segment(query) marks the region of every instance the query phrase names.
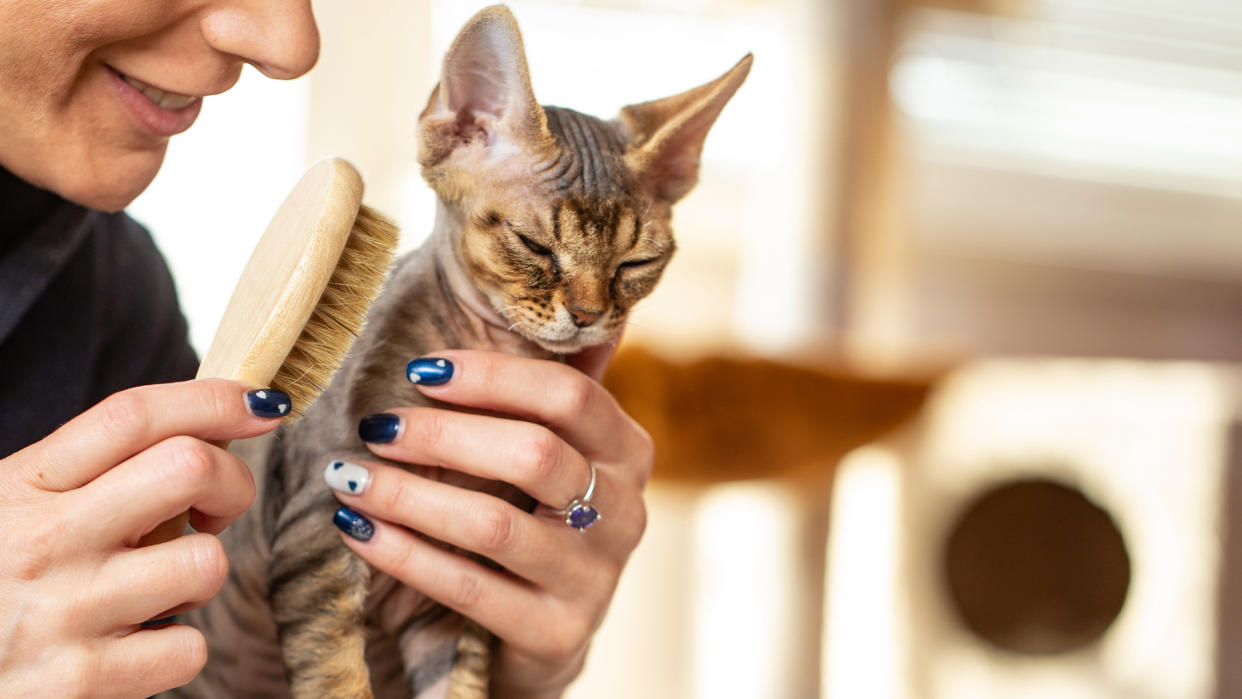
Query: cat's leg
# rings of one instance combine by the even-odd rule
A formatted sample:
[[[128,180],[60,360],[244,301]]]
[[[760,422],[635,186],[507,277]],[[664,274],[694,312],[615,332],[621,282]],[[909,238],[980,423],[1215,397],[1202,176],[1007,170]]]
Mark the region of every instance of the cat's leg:
[[[487,688],[490,635],[451,610],[406,587],[398,585],[377,601],[377,616],[390,621],[384,632],[396,638],[400,652],[408,695],[413,699],[485,699],[488,695]],[[392,620],[401,620],[396,624],[391,624]]]
[[[412,699],[487,699],[488,644],[491,640],[483,633],[484,642],[479,643],[480,634],[469,630],[474,625],[455,613],[437,605],[435,610],[415,619],[402,630],[399,640],[407,685]]]
[[[372,692],[366,659],[364,615],[370,568],[341,542],[331,522],[333,512],[339,504],[325,489],[298,493],[276,518],[268,574],[273,614],[292,694],[297,699],[371,699]]]
[[[448,699],[484,699],[488,696],[491,647],[493,638],[489,631],[468,620],[457,642],[457,653],[455,662],[449,676],[449,686]]]

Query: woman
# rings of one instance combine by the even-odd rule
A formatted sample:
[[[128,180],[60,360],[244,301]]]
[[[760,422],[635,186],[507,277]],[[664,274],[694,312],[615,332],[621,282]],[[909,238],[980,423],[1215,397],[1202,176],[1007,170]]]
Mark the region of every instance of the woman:
[[[190,378],[196,366],[166,268],[144,230],[119,211],[155,177],[170,137],[191,127],[205,97],[230,89],[246,62],[270,77],[289,80],[310,70],[318,55],[318,37],[308,0],[10,0],[0,4],[0,443],[0,630],[0,696],[144,696],[188,682],[206,662],[202,634],[186,626],[141,623],[208,602],[224,583],[228,562],[215,536],[253,502],[254,485],[246,465],[208,441],[251,437],[273,430],[279,421],[255,388],[221,380],[169,382]],[[594,501],[609,514],[609,525],[583,536],[563,524],[508,508],[494,511],[484,527],[459,527],[455,518],[419,518],[408,513],[471,507],[474,495],[463,491],[424,491],[416,478],[390,468],[349,503],[390,534],[350,545],[376,567],[475,619],[502,639],[493,666],[493,695],[556,697],[581,670],[585,651],[646,520],[641,494],[653,458],[649,439],[594,380],[607,360],[606,352],[577,358],[580,371],[561,365],[476,352],[453,352],[454,376],[436,391],[438,400],[534,418],[559,434],[529,466],[583,487],[589,476],[567,473],[564,464],[595,463],[600,481]],[[382,448],[384,457],[465,467],[462,458],[500,460],[513,452],[501,420],[440,413],[436,445],[398,440]],[[137,538],[157,523],[188,508],[198,533],[149,548],[134,548]],[[497,572],[423,543],[408,528],[487,554],[511,572]],[[394,408],[411,435],[428,414]],[[451,445],[477,443],[467,458]]]

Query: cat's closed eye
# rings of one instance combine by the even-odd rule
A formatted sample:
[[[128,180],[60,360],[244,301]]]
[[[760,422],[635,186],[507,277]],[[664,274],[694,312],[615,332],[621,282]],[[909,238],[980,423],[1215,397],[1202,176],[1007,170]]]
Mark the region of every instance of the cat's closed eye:
[[[536,242],[531,238],[518,231],[516,227],[507,219],[499,219],[506,229],[530,252],[538,256],[551,258],[553,256],[551,250],[544,246]],[[493,217],[498,218],[494,213]]]
[[[619,273],[625,269],[639,269],[659,261],[662,258],[656,257],[651,258],[631,260],[620,263],[617,267],[617,273]]]
[[[536,255],[543,257],[551,257],[552,253],[549,249],[535,242],[526,236],[521,234],[515,233],[516,236],[523,245],[531,252]]]

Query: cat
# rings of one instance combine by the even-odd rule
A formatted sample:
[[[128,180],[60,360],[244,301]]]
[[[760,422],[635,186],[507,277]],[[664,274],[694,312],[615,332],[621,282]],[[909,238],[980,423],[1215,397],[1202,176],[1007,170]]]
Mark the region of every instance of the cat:
[[[445,57],[441,77],[418,121],[422,174],[439,198],[435,226],[429,241],[397,263],[347,358],[330,385],[300,421],[281,429],[276,438],[242,445],[237,450],[256,471],[257,505],[223,534],[231,561],[228,583],[214,602],[187,616],[209,638],[209,662],[203,674],[170,696],[324,698],[486,696],[488,637],[458,615],[372,568],[341,543],[331,521],[338,504],[321,475],[331,460],[374,460],[356,433],[360,417],[397,406],[434,404],[403,377],[406,360],[450,348],[488,349],[549,360],[617,338],[633,305],[652,291],[674,251],[670,209],[697,181],[700,151],[709,128],[750,71],[749,54],[721,78],[679,95],[623,108],[617,120],[608,122],[567,109],[541,106],[534,99],[518,24],[506,7],[494,6],[477,13],[462,29]],[[420,475],[488,492],[530,509],[536,503],[512,486],[441,469],[402,465]]]

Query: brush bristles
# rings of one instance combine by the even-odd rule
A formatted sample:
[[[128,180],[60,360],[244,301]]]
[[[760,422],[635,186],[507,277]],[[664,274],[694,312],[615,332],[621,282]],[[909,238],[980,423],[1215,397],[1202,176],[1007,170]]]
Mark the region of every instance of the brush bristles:
[[[271,383],[272,387],[285,391],[290,396],[293,408],[286,422],[296,421],[327,386],[361,329],[370,304],[379,292],[391,265],[399,233],[395,224],[377,212],[364,205],[360,209],[340,258],[318,303],[298,339]]]

